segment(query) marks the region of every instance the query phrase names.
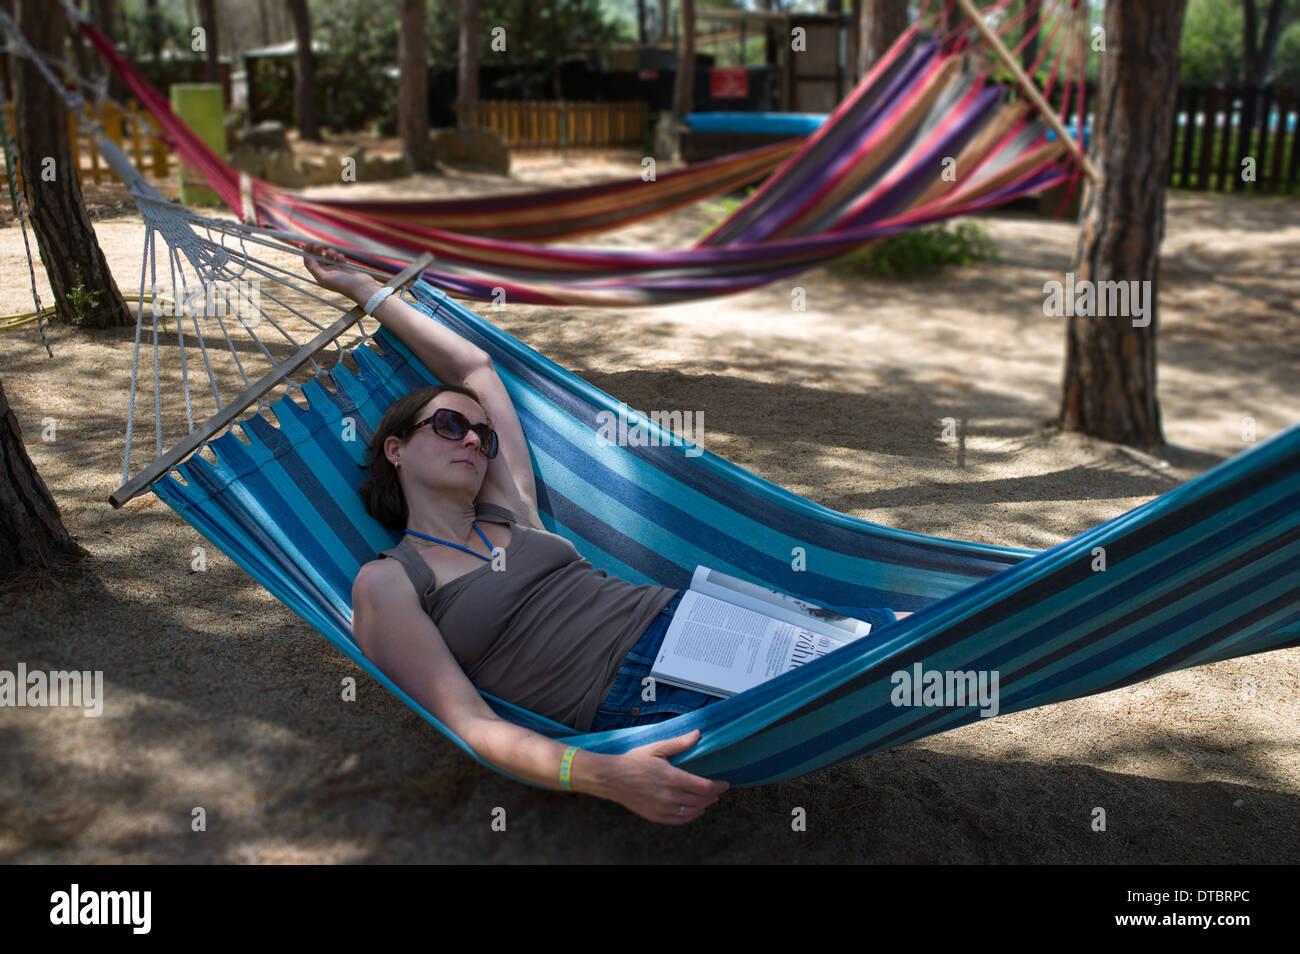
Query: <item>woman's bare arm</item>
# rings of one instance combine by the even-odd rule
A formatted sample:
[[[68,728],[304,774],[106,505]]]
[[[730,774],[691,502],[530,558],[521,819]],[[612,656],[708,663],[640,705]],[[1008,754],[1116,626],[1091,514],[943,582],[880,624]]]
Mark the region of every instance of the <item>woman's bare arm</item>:
[[[373,315],[383,326],[398,336],[440,381],[461,384],[470,372],[490,359],[486,353],[439,322],[433,321],[392,294],[382,302]],[[308,245],[305,250],[341,264],[330,265],[305,256],[304,264],[320,286],[343,295],[364,306],[381,285],[370,275],[342,265],[345,257],[336,250],[317,245]]]
[[[542,527],[537,507],[535,480],[526,441],[513,404],[488,353],[392,294],[377,307],[372,316],[389,331],[395,334],[441,382],[468,386],[479,395],[500,441],[499,456],[489,462],[478,498],[482,502],[497,503],[528,518],[533,525]],[[337,292],[364,306],[381,285],[365,273],[304,258],[305,265],[321,286]],[[306,250],[341,263],[345,259],[336,251],[312,244]]]
[[[465,675],[432,620],[423,612],[414,590],[397,561],[381,560],[364,565],[353,586],[353,635],[364,654],[410,696],[487,762],[517,777],[553,789],[560,789],[559,770],[566,745],[503,720],[492,711]],[[571,761],[571,790],[613,800],[650,821],[679,825],[700,816],[729,785],[694,775],[672,766],[666,758],[691,747],[699,740],[697,730],[678,738],[645,746],[616,757],[580,750]]]

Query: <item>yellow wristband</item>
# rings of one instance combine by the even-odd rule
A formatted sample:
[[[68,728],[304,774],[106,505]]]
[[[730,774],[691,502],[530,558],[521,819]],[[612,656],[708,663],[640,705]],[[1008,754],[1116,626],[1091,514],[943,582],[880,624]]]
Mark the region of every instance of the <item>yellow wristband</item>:
[[[562,760],[560,772],[560,778],[562,789],[566,791],[571,791],[571,766],[572,760],[579,748],[570,745],[565,751]]]

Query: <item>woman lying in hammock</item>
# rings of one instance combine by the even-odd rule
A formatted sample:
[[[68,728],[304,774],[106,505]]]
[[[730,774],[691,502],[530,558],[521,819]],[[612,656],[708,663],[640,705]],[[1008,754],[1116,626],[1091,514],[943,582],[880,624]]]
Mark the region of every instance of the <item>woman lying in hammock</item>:
[[[418,390],[395,401],[386,411],[369,445],[368,481],[362,489],[368,512],[390,529],[406,531],[399,545],[361,568],[354,585],[352,633],[367,658],[485,760],[518,777],[549,787],[570,789],[613,800],[650,821],[678,825],[698,817],[730,786],[686,772],[667,760],[697,743],[699,730],[616,755],[598,754],[564,745],[498,717],[479,694],[479,689],[582,731],[600,731],[661,721],[719,700],[712,696],[660,683],[647,703],[643,685],[680,598],[679,590],[655,585],[635,585],[593,568],[566,538],[544,531],[537,508],[534,477],[523,432],[513,404],[487,353],[393,296],[376,307],[374,318],[400,338],[439,380],[456,383]],[[364,305],[380,286],[366,274],[304,258],[305,265],[320,285]],[[341,253],[311,245],[307,251],[342,263]]]

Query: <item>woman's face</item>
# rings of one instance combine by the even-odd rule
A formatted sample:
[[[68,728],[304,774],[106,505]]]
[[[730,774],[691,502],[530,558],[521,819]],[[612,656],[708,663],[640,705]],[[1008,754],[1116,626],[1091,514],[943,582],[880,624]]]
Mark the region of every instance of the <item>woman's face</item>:
[[[404,442],[390,437],[386,443],[386,452],[407,481],[416,481],[426,486],[478,490],[490,460],[480,452],[480,436],[471,429],[459,440],[452,440],[436,433],[430,422],[410,433]],[[484,409],[472,399],[456,392],[445,392],[438,395],[416,415],[416,422],[430,418],[439,408],[449,408],[465,415],[471,425],[490,422]]]

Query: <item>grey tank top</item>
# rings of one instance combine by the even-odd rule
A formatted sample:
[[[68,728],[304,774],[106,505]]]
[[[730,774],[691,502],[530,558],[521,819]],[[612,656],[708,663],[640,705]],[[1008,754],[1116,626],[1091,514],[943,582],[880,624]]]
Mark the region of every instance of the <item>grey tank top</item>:
[[[403,565],[422,604],[470,681],[481,690],[581,731],[588,731],[629,650],[679,590],[652,584],[636,585],[594,568],[566,538],[521,522],[516,513],[492,503],[476,504],[477,520],[510,524],[512,537],[505,551],[504,569],[494,570],[489,562],[439,587],[432,569],[416,549],[411,535],[379,555],[396,559]]]

